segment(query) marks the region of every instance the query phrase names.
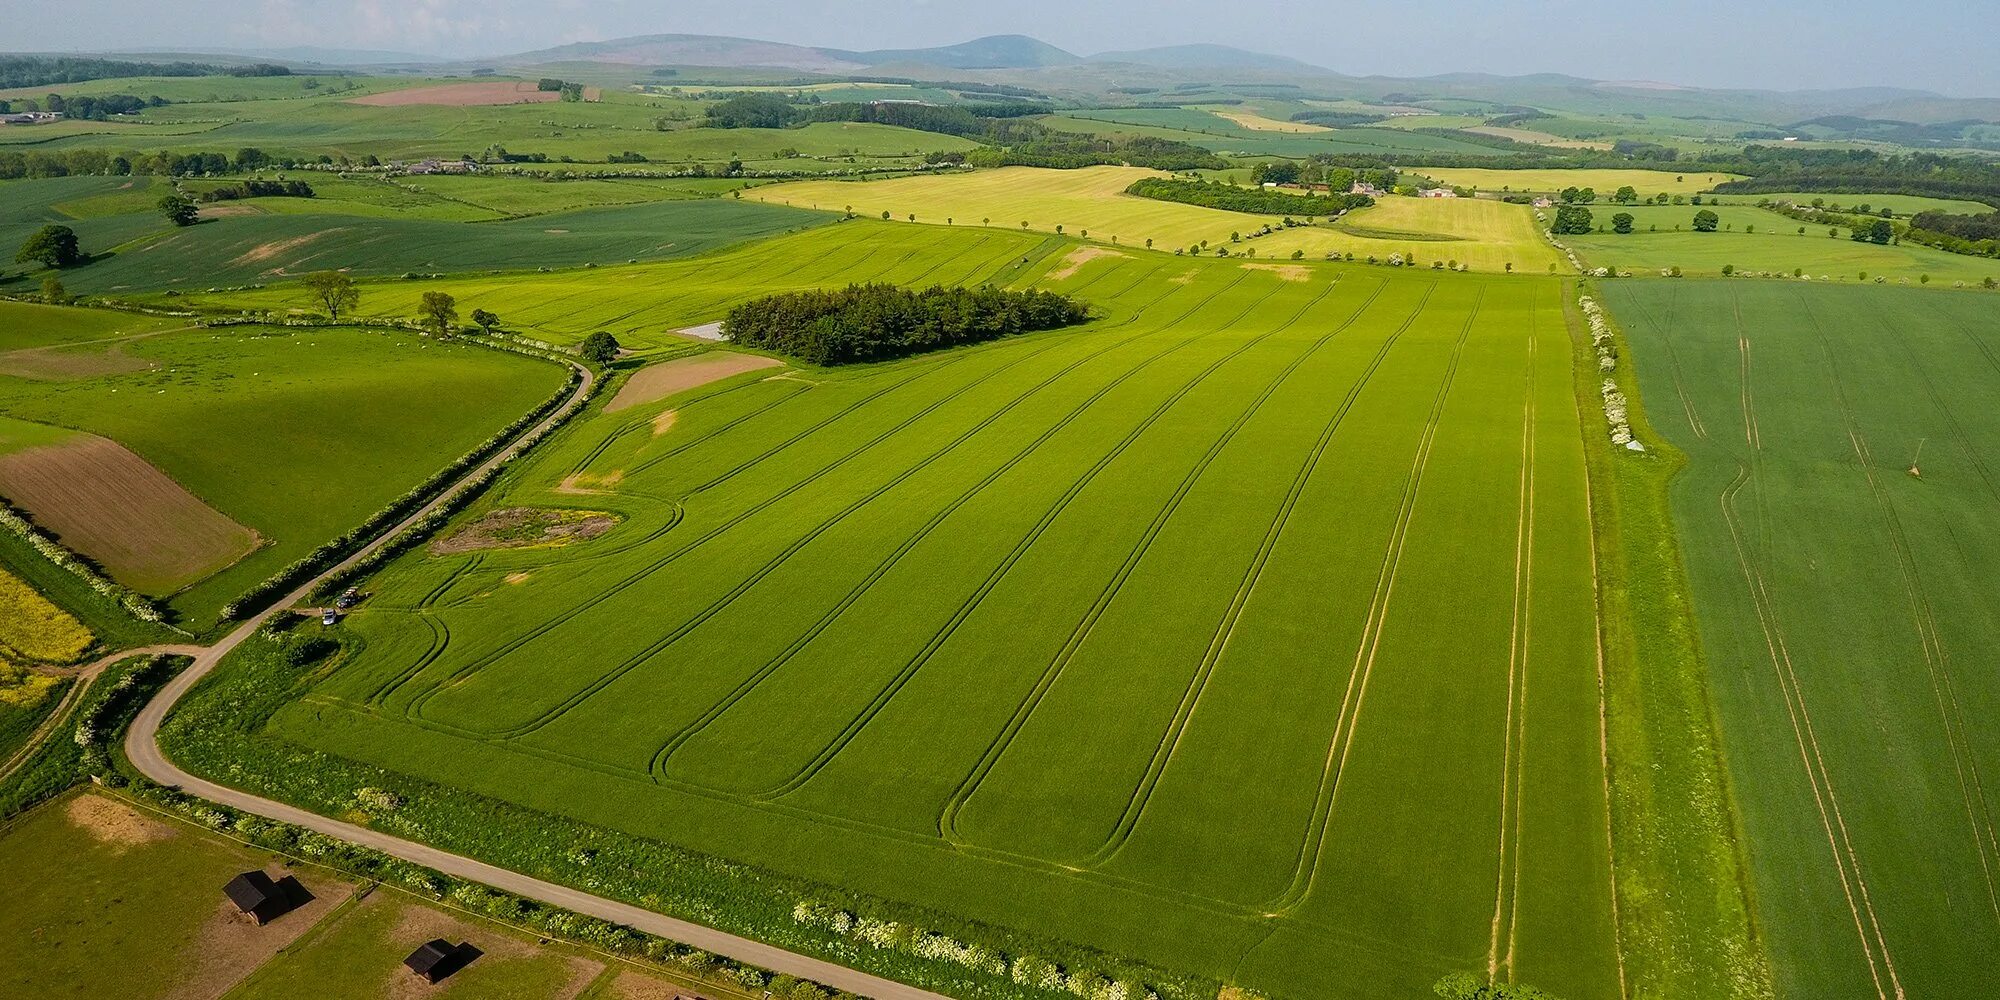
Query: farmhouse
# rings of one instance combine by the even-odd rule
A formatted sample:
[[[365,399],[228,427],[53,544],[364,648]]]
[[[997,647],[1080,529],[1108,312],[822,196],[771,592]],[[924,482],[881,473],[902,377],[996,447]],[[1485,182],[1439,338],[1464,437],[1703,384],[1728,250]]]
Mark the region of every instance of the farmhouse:
[[[0,115],[0,124],[11,125],[29,125],[49,123],[63,119],[63,113],[57,112],[20,112]]]
[[[238,875],[224,886],[224,893],[241,914],[248,916],[259,925],[268,923],[295,908],[293,893],[287,891],[296,881],[289,876],[282,882],[275,882],[262,870],[253,870]]]
[[[1352,186],[1349,193],[1355,195],[1363,195],[1373,197],[1382,197],[1384,192],[1372,184],[1356,181]]]
[[[1458,196],[1454,190],[1449,188],[1431,188],[1420,191],[1420,196],[1427,198],[1457,198]]]

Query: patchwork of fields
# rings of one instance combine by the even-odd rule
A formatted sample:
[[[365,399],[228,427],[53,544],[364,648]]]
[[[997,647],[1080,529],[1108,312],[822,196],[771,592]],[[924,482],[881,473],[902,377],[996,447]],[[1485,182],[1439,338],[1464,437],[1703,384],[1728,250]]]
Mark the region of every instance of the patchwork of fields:
[[[1976,995],[2000,949],[2000,845],[1994,817],[2000,746],[1994,637],[2000,624],[1991,568],[2000,564],[2000,482],[1993,467],[2000,441],[2000,337],[1990,297],[1976,294],[1744,283],[1634,282],[1608,284],[1603,294],[1629,331],[1653,422],[1692,458],[1673,494],[1749,855],[1762,927],[1782,996],[1915,997]]]
[[[371,584],[376,594],[349,620],[363,651],[272,721],[273,736],[486,794],[910,902],[1060,936],[1292,995],[1415,996],[1443,972],[1496,970],[1575,996],[1619,996],[1584,455],[1557,281],[1397,274],[1358,267],[1300,282],[1252,267],[1145,255],[1090,260],[1045,283],[1083,295],[1103,314],[1092,326],[847,372],[743,377],[688,396],[589,417],[512,477],[491,506],[589,507],[624,519],[599,539],[555,548],[407,555]]]

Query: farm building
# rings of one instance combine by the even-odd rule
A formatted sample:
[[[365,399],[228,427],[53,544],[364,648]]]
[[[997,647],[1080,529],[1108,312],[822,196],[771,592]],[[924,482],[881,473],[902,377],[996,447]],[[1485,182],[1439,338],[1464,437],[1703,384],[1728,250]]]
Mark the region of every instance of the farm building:
[[[434,939],[421,945],[406,958],[403,964],[416,976],[431,984],[439,983],[464,967],[483,953],[470,943],[461,943],[455,946],[444,939]]]
[[[1431,188],[1420,191],[1421,196],[1427,198],[1458,198],[1457,192],[1449,188]]]
[[[1372,184],[1357,181],[1352,186],[1349,193],[1356,195],[1363,195],[1371,197],[1382,197],[1385,193]]]
[[[290,876],[282,882],[275,881],[262,870],[253,870],[238,875],[224,886],[224,893],[239,911],[260,925],[268,923],[295,908],[295,897],[286,883],[296,883]]]
[[[64,116],[61,112],[23,112],[0,115],[0,124],[11,125],[29,125],[49,123],[62,120]]]

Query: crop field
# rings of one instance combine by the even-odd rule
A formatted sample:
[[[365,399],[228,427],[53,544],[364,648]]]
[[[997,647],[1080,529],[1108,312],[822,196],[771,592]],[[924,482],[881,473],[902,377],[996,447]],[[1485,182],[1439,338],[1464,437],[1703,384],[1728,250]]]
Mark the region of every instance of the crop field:
[[[94,637],[86,627],[15,576],[0,569],[0,661],[66,663],[76,659],[91,646]]]
[[[1594,188],[1602,200],[1623,186],[1633,186],[1642,198],[1662,193],[1688,195],[1705,192],[1718,183],[1738,179],[1738,175],[1722,173],[1694,173],[1632,169],[1549,169],[1523,170],[1416,167],[1409,171],[1455,186],[1476,188],[1484,191],[1557,192],[1572,186]]]
[[[1739,231],[1706,233],[1644,230],[1625,236],[1608,233],[1562,238],[1592,266],[1612,266],[1642,274],[1679,266],[1688,275],[1719,275],[1725,265],[1741,271],[1764,271],[1789,275],[1798,269],[1816,279],[1861,283],[1861,274],[1899,284],[1916,284],[1927,274],[1934,283],[1975,285],[1989,277],[2000,277],[2000,260],[1954,254],[1917,245],[1882,245],[1852,242],[1844,228],[1839,238],[1829,238],[1824,227],[1808,226],[1805,237],[1795,233],[1800,223],[1772,213],[1747,208],[1765,218],[1754,233]],[[1691,218],[1693,207],[1674,210],[1676,218]],[[1608,223],[1609,216],[1598,210],[1599,220]]]
[[[36,230],[49,223],[67,225],[77,233],[83,251],[92,254],[143,236],[164,231],[170,226],[153,208],[160,192],[150,190],[151,178],[77,176],[45,179],[0,181],[0,248],[5,248],[6,271],[13,271],[12,253]]]
[[[1761,199],[1790,202],[1800,205],[1810,205],[1816,200],[1824,201],[1829,209],[1838,206],[1850,210],[1865,204],[1876,210],[1887,208],[1897,216],[1907,216],[1928,211],[1973,215],[1989,214],[2000,209],[1980,202],[1883,193],[1865,194],[1810,192],[1781,192],[1732,195],[1736,199],[1751,202]]]
[[[1654,421],[1692,460],[1672,492],[1748,849],[1761,925],[1782,996],[1911,997],[1975,995],[2000,954],[2000,845],[1993,816],[2000,760],[1994,644],[2000,613],[1990,569],[2000,561],[2000,482],[1993,467],[2000,431],[1991,403],[2000,393],[2000,336],[1990,295],[1752,282],[1623,282],[1605,286],[1605,296],[1628,330]]]
[[[1318,154],[1400,154],[1450,153],[1480,155],[1507,155],[1504,151],[1453,138],[1378,127],[1343,128],[1308,134],[1288,134],[1247,128],[1204,111],[1169,109],[1158,115],[1154,109],[1095,109],[1050,116],[1045,121],[1050,127],[1069,132],[1148,135],[1186,142],[1226,154],[1253,156],[1302,158]],[[1180,116],[1201,115],[1207,122]]]
[[[1453,258],[1471,264],[1476,270],[1498,272],[1509,262],[1538,272],[1557,257],[1540,236],[1528,208],[1486,201],[1387,198],[1374,207],[1353,212],[1338,226],[1295,227],[1232,245],[1230,239],[1281,219],[1124,195],[1132,181],[1159,173],[1139,168],[1103,167],[1061,171],[1016,167],[865,183],[810,181],[773,185],[746,192],[745,199],[877,216],[886,211],[897,221],[914,214],[919,223],[1021,228],[1052,233],[1060,225],[1066,234],[1135,247],[1152,238],[1158,251],[1203,243],[1267,259],[1288,257],[1295,250],[1316,261],[1335,251],[1386,257],[1392,253],[1418,254],[1424,260]]]
[[[412,334],[330,330],[291,332],[234,326],[225,330],[193,330],[85,344],[58,352],[67,366],[33,379],[0,375],[0,417],[9,418],[0,428],[44,427],[46,437],[80,429],[121,444],[224,516],[255,531],[265,544],[238,562],[187,587],[172,578],[132,582],[174,594],[171,606],[200,625],[230,598],[326,540],[360,524],[369,515],[546,398],[562,380],[558,367],[507,354],[468,346],[421,343]],[[124,531],[130,511],[96,510],[106,533]],[[141,548],[175,549],[175,539],[127,539]],[[17,446],[48,444],[50,440],[8,433]]]
[[[681,328],[720,320],[731,306],[758,296],[797,289],[874,282],[914,285],[1004,283],[1068,244],[1036,234],[960,227],[920,226],[857,220],[815,228],[694,259],[546,274],[509,274],[436,280],[361,281],[360,316],[410,317],[424,291],[441,290],[456,296],[462,311],[481,307],[501,315],[505,329],[560,343],[575,343],[594,330],[611,330],[630,349],[687,348],[689,339],[672,334]],[[193,296],[180,299],[207,308],[284,310],[309,306],[303,290],[292,284]]]
[[[537,454],[480,507],[589,508],[622,518],[606,535],[556,548],[406,554],[371,582],[372,597],[348,619],[359,652],[270,721],[273,737],[565,815],[874,893],[1225,977],[1284,996],[1410,997],[1450,970],[1498,970],[1576,997],[1619,995],[1584,458],[1560,281],[1325,268],[1304,279],[1237,262],[1139,255],[1040,257],[1002,282],[1072,290],[1100,310],[1091,326],[851,370],[744,376],[681,396],[589,416]],[[870,231],[949,261],[1015,235],[876,225]]]
[[[744,240],[822,224],[828,217],[775,206],[706,199],[595,209],[488,223],[455,223],[430,220],[327,215],[244,215],[175,230],[62,274],[65,285],[77,292],[127,292],[168,288],[192,289],[278,280],[318,270],[343,269],[358,274],[434,273],[605,264],[686,256]]]

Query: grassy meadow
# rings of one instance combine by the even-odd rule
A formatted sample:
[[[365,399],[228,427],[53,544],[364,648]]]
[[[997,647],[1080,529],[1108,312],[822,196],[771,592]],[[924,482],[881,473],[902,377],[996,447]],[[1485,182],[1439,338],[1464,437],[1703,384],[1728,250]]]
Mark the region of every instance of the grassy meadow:
[[[32,373],[0,374],[0,416],[37,425],[95,432],[125,445],[213,507],[262,535],[264,546],[233,566],[171,596],[171,606],[199,626],[230,598],[321,543],[350,528],[547,397],[562,381],[555,366],[476,347],[432,343],[406,333],[230,327],[131,337],[42,352]],[[19,365],[21,351],[0,356]]]
[[[1816,279],[1857,284],[1880,277],[1893,284],[1917,284],[1927,274],[1935,287],[1961,282],[1974,286],[1989,277],[2000,277],[2000,260],[1954,254],[1917,245],[1881,245],[1853,242],[1843,228],[1838,238],[1829,237],[1825,227],[1807,226],[1804,236],[1795,232],[1801,224],[1773,213],[1744,208],[1763,217],[1754,234],[1742,230],[1701,233],[1690,231],[1646,231],[1647,222],[1638,222],[1639,231],[1629,235],[1604,233],[1562,238],[1591,266],[1612,266],[1643,275],[1678,266],[1687,275],[1719,276],[1726,265],[1743,272],[1761,271],[1789,275],[1798,270]],[[1663,209],[1678,221],[1692,217],[1693,207]],[[1598,210],[1599,219],[1608,223],[1609,216]]]
[[[2000,336],[1987,295],[1736,282],[1621,282],[1604,293],[1629,332],[1655,425],[1690,457],[1672,496],[1754,879],[1753,896],[1781,996],[1948,996],[1977,991],[2000,941],[1992,776],[2000,771],[2000,739],[1991,722],[2000,691],[1988,666],[2000,611],[1987,570],[2000,555],[2000,495],[1990,466],[2000,431],[1988,402],[2000,391]]]
[[[1618,994],[1582,441],[1558,281],[1347,268],[1294,276],[1229,261],[1138,254],[1082,260],[1050,254],[999,280],[1074,291],[1101,312],[1093,325],[890,364],[731,381],[675,399],[588,417],[519,469],[482,505],[590,508],[624,519],[600,539],[554,548],[406,555],[369,584],[375,595],[347,620],[360,652],[271,719],[267,733],[292,744],[783,871],[1241,982],[1279,996],[1409,997],[1447,971],[1498,969],[1574,997]],[[883,255],[1012,261],[1029,236],[852,223],[830,231],[884,242]],[[785,278],[845,281],[836,270]]]
[[[1451,185],[1495,192],[1555,193],[1572,186],[1594,188],[1602,200],[1624,186],[1633,186],[1642,198],[1663,193],[1689,195],[1706,192],[1716,184],[1737,179],[1738,175],[1710,172],[1666,171],[1638,169],[1542,169],[1520,170],[1472,168],[1413,167],[1408,171]]]

